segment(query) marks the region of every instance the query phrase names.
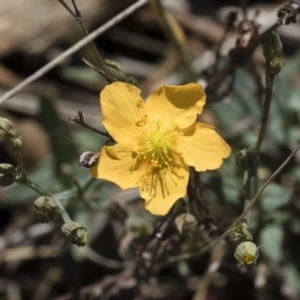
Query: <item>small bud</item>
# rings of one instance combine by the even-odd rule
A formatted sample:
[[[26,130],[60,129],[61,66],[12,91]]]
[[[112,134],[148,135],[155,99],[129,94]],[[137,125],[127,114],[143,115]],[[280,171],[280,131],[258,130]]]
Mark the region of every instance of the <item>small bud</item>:
[[[64,224],[61,229],[62,229],[62,231],[68,238],[71,242],[72,243],[80,247],[82,247],[86,245],[87,240],[87,236],[88,236],[86,228],[83,227],[80,223],[74,222],[71,221]]]
[[[270,62],[269,65],[269,70],[270,74],[274,76],[278,74],[281,70],[282,66],[280,60],[276,55]]]
[[[117,81],[119,81],[135,85],[137,84],[137,82],[135,78],[130,76],[128,78],[127,76],[124,72],[121,66],[121,65],[114,61],[110,60],[105,60],[105,64],[109,69],[109,70],[113,75]]]
[[[271,62],[274,58],[276,56],[279,58],[281,56],[283,48],[282,49],[282,44],[279,36],[277,32],[275,31],[271,31],[266,37],[263,44],[263,54],[265,58],[267,63]]]
[[[185,235],[190,235],[195,232],[195,231],[197,228],[197,221],[195,217],[191,214],[189,213],[185,213],[180,215],[175,219],[175,223],[176,227],[180,234]]]
[[[259,165],[259,157],[254,146],[250,146],[252,147],[238,151],[235,155],[235,158],[238,165],[240,166],[243,171],[253,171],[257,169]]]
[[[233,233],[234,237],[233,239],[237,241],[241,239],[248,240],[252,240],[252,234],[248,230],[248,226],[246,222],[238,223],[240,222],[238,222],[231,231]]]
[[[96,165],[98,160],[99,155],[100,154],[95,152],[89,151],[85,151],[80,155],[79,162],[79,166],[82,166],[86,168],[90,168]]]
[[[105,65],[111,69],[119,71],[123,71],[123,70],[120,64],[115,61],[111,60],[105,59]]]
[[[22,148],[24,144],[23,140],[21,136],[14,138],[11,139],[11,148],[15,151],[20,151]]]
[[[234,255],[238,262],[240,267],[241,266],[247,264],[247,265],[252,264],[256,264],[256,261],[259,255],[258,249],[259,249],[253,242],[247,241],[239,244],[237,247]]]
[[[14,183],[16,178],[16,174],[15,169],[12,165],[2,163],[4,164],[0,164],[0,186],[8,186]]]
[[[126,83],[133,85],[137,85],[137,81],[136,78],[135,78],[131,76],[127,77],[126,78]]]
[[[46,223],[52,222],[59,213],[59,210],[53,198],[52,198],[48,196],[44,196],[37,198],[34,202],[34,208],[37,213],[42,215],[44,218],[44,220],[42,220]]]
[[[4,118],[0,118],[0,137],[7,139],[10,139],[18,136],[18,133],[15,127],[14,126],[8,119]]]

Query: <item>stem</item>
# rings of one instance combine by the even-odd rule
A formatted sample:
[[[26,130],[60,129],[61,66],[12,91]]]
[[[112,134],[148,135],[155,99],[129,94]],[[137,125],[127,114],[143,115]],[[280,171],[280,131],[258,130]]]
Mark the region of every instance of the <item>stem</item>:
[[[26,170],[24,165],[23,160],[19,152],[14,152],[14,154],[17,160],[18,164],[18,169],[20,173],[20,177],[18,178],[19,182],[26,182],[27,178],[28,178]]]
[[[167,13],[164,8],[160,0],[153,0],[149,3],[151,3],[155,12],[158,16],[167,37],[174,47],[178,55],[181,60],[184,67],[187,73],[190,78],[190,80],[196,82],[198,78],[196,74],[194,72],[191,67],[191,64],[186,54],[171,25],[170,26],[170,22],[167,17]]]
[[[78,111],[78,116],[75,116],[73,119],[69,118],[69,121],[75,123],[84,127],[92,131],[102,135],[111,139],[111,136],[109,134],[94,128],[95,127],[92,127],[86,123],[85,123],[82,111]]]
[[[266,86],[264,103],[263,108],[263,113],[261,121],[261,125],[258,138],[256,145],[256,151],[259,152],[261,146],[264,139],[267,125],[270,108],[272,99],[274,82],[274,76],[269,73],[267,69],[265,73],[265,78]]]

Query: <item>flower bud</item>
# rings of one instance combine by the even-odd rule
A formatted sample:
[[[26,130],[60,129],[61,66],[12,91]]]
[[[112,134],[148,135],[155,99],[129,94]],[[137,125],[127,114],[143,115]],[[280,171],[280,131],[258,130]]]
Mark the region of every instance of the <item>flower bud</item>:
[[[195,217],[191,214],[189,213],[185,213],[180,215],[175,219],[175,223],[176,227],[180,234],[185,235],[190,235],[195,232],[195,231],[197,228],[197,221]]]
[[[23,140],[21,136],[14,138],[11,139],[11,147],[14,151],[18,151],[17,152],[21,150],[24,144]]]
[[[8,119],[4,118],[0,118],[0,137],[7,139],[10,139],[18,136],[18,133],[15,127],[14,126]]]
[[[271,31],[266,37],[263,44],[263,54],[267,63],[268,63],[273,60],[275,56],[280,57],[282,53],[283,47],[282,49],[282,44],[279,36],[277,32],[275,31]]]
[[[246,222],[238,223],[240,222],[238,222],[231,231],[233,233],[234,237],[233,239],[237,241],[241,239],[248,240],[252,240],[252,234],[248,230],[248,226]]]
[[[252,171],[256,170],[259,165],[259,157],[254,146],[250,146],[252,147],[238,151],[235,155],[235,158],[237,163],[241,168],[244,171]]]
[[[92,151],[85,151],[80,155],[79,162],[79,166],[82,166],[86,168],[90,168],[96,165],[98,160],[99,155],[100,154]]]
[[[72,243],[78,246],[82,247],[86,245],[87,240],[87,236],[88,236],[86,228],[83,227],[80,223],[74,222],[71,221],[64,224],[61,229],[62,229],[62,231],[68,238],[71,242]]]
[[[8,186],[14,183],[16,178],[16,174],[15,169],[12,165],[2,163],[4,164],[0,164],[0,186]]]
[[[282,66],[279,58],[277,57],[279,56],[276,56],[270,61],[269,66],[269,70],[270,74],[274,76],[278,74],[281,70]]]
[[[251,264],[255,264],[257,259],[259,255],[258,249],[259,249],[253,242],[247,241],[239,244],[236,249],[234,256],[237,260],[240,266],[247,264],[247,265]]]
[[[34,202],[34,208],[37,213],[42,215],[44,218],[45,223],[52,222],[59,213],[59,210],[53,198],[52,198],[48,196],[44,196],[37,198]]]

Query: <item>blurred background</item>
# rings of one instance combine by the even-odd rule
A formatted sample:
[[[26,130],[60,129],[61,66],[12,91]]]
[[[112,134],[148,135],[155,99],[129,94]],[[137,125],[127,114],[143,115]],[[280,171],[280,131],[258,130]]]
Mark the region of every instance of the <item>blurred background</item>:
[[[93,252],[118,261],[131,260],[136,246],[150,235],[160,218],[154,217],[145,210],[136,190],[122,191],[114,185],[103,181],[94,182],[84,199],[68,199],[64,204],[72,219],[83,224],[89,231],[89,246],[95,251],[90,253],[70,244],[60,230],[62,222],[59,218],[49,224],[33,211],[33,201],[39,196],[25,187],[14,185],[0,190],[0,300],[85,299],[193,299],[197,300],[258,299],[300,299],[300,199],[300,152],[267,189],[261,200],[252,211],[250,226],[256,245],[261,246],[257,265],[239,268],[233,256],[234,248],[220,249],[193,259],[164,267],[147,275],[142,283],[118,268],[106,266]],[[0,116],[11,120],[25,141],[22,157],[31,179],[52,193],[74,188],[90,177],[88,170],[78,166],[78,159],[81,153],[88,150],[97,151],[106,140],[99,135],[68,121],[81,110],[87,123],[96,128],[102,128],[98,94],[107,83],[103,77],[81,61],[83,57],[98,66],[98,61],[91,47],[87,45],[18,94],[0,106]],[[2,2],[0,9],[0,96],[84,37],[80,26],[58,1],[11,0]],[[258,25],[259,32],[266,30],[277,21],[277,10],[289,1],[165,0],[162,4],[177,22],[181,45],[199,82],[205,86],[228,61],[228,52],[237,44],[237,30],[225,31],[229,13],[236,10],[238,18],[235,25],[243,18],[242,5],[247,3],[247,17]],[[192,81],[160,24],[159,18],[153,7],[146,5],[107,31],[94,41],[103,58],[118,62],[127,76],[133,76],[145,97],[161,84],[179,85]],[[232,147],[233,153],[256,143],[263,103],[265,62],[260,45],[247,66],[235,70],[209,95],[201,121],[216,126],[217,130]],[[283,46],[282,61],[285,65],[276,79],[268,128],[262,149],[258,176],[262,183],[274,172],[300,141],[300,27],[299,22],[278,28]],[[243,173],[237,168],[233,154],[218,171],[201,174],[203,192],[208,200],[207,204],[224,230],[243,209]],[[136,1],[76,0],[84,21],[90,32]],[[17,164],[9,143],[0,139],[0,163]],[[167,255],[179,253],[189,241],[182,237],[176,240]],[[219,264],[216,271],[208,271],[215,259]]]

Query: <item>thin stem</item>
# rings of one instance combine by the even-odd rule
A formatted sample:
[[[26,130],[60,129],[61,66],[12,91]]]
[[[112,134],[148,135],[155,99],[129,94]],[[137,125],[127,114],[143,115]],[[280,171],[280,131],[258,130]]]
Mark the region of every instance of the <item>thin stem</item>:
[[[256,151],[259,152],[261,146],[264,139],[266,130],[271,103],[273,94],[274,78],[275,77],[270,74],[269,73],[267,69],[265,75],[266,84],[265,97],[263,107],[263,113],[261,121],[261,125],[256,146]]]
[[[187,73],[190,78],[190,80],[196,82],[198,78],[196,74],[194,72],[191,67],[191,64],[186,54],[171,25],[170,26],[170,22],[167,17],[167,13],[164,8],[161,2],[161,0],[153,0],[149,3],[153,4],[153,7],[158,16],[161,21],[164,30],[167,37],[174,47],[178,55],[181,60],[184,67]]]
[[[140,0],[135,3],[101,26],[87,36],[65,51],[43,67],[41,68],[12,89],[3,95],[0,99],[0,104],[9,99],[20,91],[25,87],[39,78],[48,72],[63,61],[68,57],[73,54],[100,35],[122,20],[144,5],[149,1],[147,0]]]
[[[92,131],[102,135],[111,139],[112,139],[110,135],[109,134],[94,128],[95,127],[92,127],[86,123],[85,123],[82,111],[78,111],[78,116],[75,116],[73,119],[69,118],[69,121],[75,123],[84,127]]]
[[[88,36],[89,33],[82,18],[82,16],[80,11],[77,7],[75,0],[72,0],[72,3],[74,7],[75,13],[75,15],[69,7],[64,1],[65,0],[58,0],[62,5],[71,15],[80,25],[85,35]],[[104,61],[96,47],[93,41],[91,41],[89,42],[92,47],[94,52],[96,55],[102,67],[107,76],[104,77],[108,80],[108,83],[112,83],[114,80],[114,78],[109,69],[106,65]]]
[[[80,249],[80,250],[86,258],[96,263],[97,264],[104,266],[111,269],[116,269],[133,268],[135,264],[134,262],[126,262],[118,261],[111,259],[108,258],[101,255],[92,249],[88,246],[84,246],[86,247]]]
[[[161,268],[172,263],[192,258],[200,255],[208,251],[222,240],[230,233],[232,228],[234,227],[237,222],[241,222],[247,214],[248,212],[255,204],[260,198],[263,192],[269,184],[282,170],[294,156],[296,152],[300,149],[300,143],[288,157],[281,165],[269,178],[260,189],[252,199],[249,204],[248,206],[242,213],[228,228],[221,236],[211,243],[205,247],[204,247],[193,253],[186,253],[175,256],[168,258],[166,262],[157,265],[158,268]]]
[[[28,175],[27,177],[27,172],[24,165],[23,160],[20,154],[20,153],[15,151],[14,154],[17,160],[18,164],[18,169],[20,173],[20,177],[18,178],[19,182],[26,182]]]
[[[33,190],[39,194],[43,196],[48,196],[52,198],[57,206],[64,221],[65,223],[70,222],[72,221],[68,214],[67,213],[64,207],[56,196],[49,193],[38,185],[33,182],[27,178],[25,182],[20,184],[24,185]]]

